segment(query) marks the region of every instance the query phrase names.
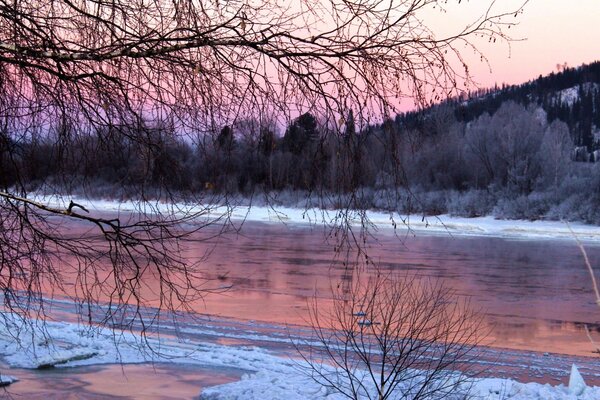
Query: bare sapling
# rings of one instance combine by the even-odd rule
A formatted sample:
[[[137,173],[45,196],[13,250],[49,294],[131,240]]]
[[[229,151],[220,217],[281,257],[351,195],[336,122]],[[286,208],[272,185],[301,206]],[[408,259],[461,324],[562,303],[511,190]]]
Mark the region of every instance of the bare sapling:
[[[468,300],[457,297],[456,293],[438,281],[378,271],[357,273],[351,285],[332,288],[332,305],[328,310],[315,298],[310,307],[310,323],[314,336],[311,342],[296,345],[306,363],[305,372],[321,385],[350,399],[397,399],[464,398],[469,392],[471,379],[478,372],[474,369],[477,345],[482,341],[482,317],[470,307]]]

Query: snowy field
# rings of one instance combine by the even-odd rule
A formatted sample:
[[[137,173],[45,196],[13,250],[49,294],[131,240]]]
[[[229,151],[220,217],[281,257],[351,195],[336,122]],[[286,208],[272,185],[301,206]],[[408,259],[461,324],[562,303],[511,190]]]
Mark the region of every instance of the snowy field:
[[[301,361],[276,355],[262,348],[250,346],[220,345],[187,339],[183,340],[166,337],[158,338],[152,337],[144,339],[136,334],[61,322],[50,322],[42,327],[32,320],[24,321],[10,313],[1,313],[4,322],[0,331],[0,353],[6,363],[15,368],[64,368],[88,365],[119,363],[163,363],[190,364],[205,367],[230,367],[247,371],[240,381],[204,389],[200,395],[200,399],[235,399],[260,400],[283,399],[289,400],[312,399],[337,400],[342,398],[339,394],[316,383],[302,371],[306,365]],[[535,383],[521,383],[507,379],[489,378],[473,380],[471,393],[474,399],[499,400],[552,399],[574,399],[585,400],[600,399],[600,387],[587,387],[579,375],[577,369],[573,366],[569,386],[560,385],[554,386]],[[18,377],[2,375],[1,381],[18,385]],[[335,373],[335,369],[325,366],[329,372]]]
[[[399,235],[430,235],[483,236],[513,239],[558,240],[574,240],[574,233],[581,242],[600,244],[600,226],[554,221],[501,220],[489,217],[464,218],[447,215],[431,216],[411,215],[407,216],[376,211],[368,211],[326,210],[314,208],[304,209],[284,207],[201,205],[177,204],[168,204],[160,202],[139,203],[135,202],[121,202],[102,200],[90,200],[78,198],[61,198],[54,196],[37,196],[34,200],[41,201],[58,208],[65,209],[71,199],[84,206],[91,211],[126,213],[138,211],[149,213],[173,213],[182,215],[196,212],[200,221],[215,219],[240,223],[244,221],[275,223],[318,225],[326,224],[330,225],[348,222],[350,227],[358,228],[363,224],[383,234],[394,232]]]

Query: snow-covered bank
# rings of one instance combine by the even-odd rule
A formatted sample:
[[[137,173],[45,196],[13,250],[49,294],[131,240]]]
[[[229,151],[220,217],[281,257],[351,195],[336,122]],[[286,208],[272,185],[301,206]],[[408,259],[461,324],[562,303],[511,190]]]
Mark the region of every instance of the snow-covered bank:
[[[339,400],[342,396],[316,383],[301,371],[304,364],[300,361],[278,356],[266,350],[255,347],[231,346],[204,343],[188,339],[180,340],[173,338],[148,338],[147,342],[134,333],[87,327],[78,324],[49,322],[40,330],[9,313],[3,313],[0,328],[0,354],[9,365],[20,368],[67,367],[112,363],[134,363],[153,362],[197,365],[205,367],[226,367],[248,371],[240,381],[204,389],[200,398],[206,400],[228,399],[263,400],[280,399],[295,400],[306,399]],[[562,385],[555,386],[532,383],[521,383],[508,379],[487,378],[474,380],[472,391],[474,398],[483,400],[568,399],[590,400],[600,398],[600,387],[569,387]],[[335,372],[331,367],[327,367],[331,372]]]
[[[231,400],[235,399],[258,400],[273,400],[277,399],[296,400],[312,399],[317,400],[340,400],[346,398],[330,390],[320,386],[300,375],[288,374],[282,370],[276,374],[260,372],[245,376],[238,382],[217,386],[203,390],[200,397],[201,400]],[[585,387],[582,392],[576,392],[563,385],[554,386],[535,383],[522,383],[507,379],[485,378],[487,379],[476,379],[471,387],[468,398],[481,400],[591,400],[600,398],[600,387]],[[455,399],[464,398],[464,396],[448,396],[447,399]],[[376,391],[372,396],[376,399]],[[405,398],[399,395],[397,398]]]
[[[120,363],[129,364],[133,363],[162,362],[190,364],[206,366],[231,367],[250,370],[256,369],[256,360],[270,358],[266,351],[255,347],[230,347],[165,337],[160,338],[151,336],[143,337],[135,333],[64,322],[47,322],[43,324],[38,321],[25,320],[11,313],[0,313],[0,354],[6,363],[12,367],[30,369],[41,369],[55,367],[69,367]]]
[[[149,213],[173,213],[182,215],[186,213],[198,213],[198,220],[214,219],[229,220],[240,223],[244,221],[295,224],[337,224],[348,221],[352,227],[360,227],[363,223],[368,225],[370,229],[376,229],[382,233],[413,234],[427,235],[438,234],[461,236],[484,236],[515,239],[533,239],[574,240],[573,232],[580,241],[600,244],[600,226],[552,221],[500,220],[490,216],[484,217],[466,218],[444,215],[424,217],[420,215],[395,215],[379,211],[368,211],[326,210],[314,208],[304,209],[284,207],[250,206],[197,205],[185,204],[170,204],[161,202],[141,203],[128,201],[124,202],[72,198],[90,211],[126,213],[142,210]],[[39,196],[34,199],[59,208],[66,208],[71,198],[63,198],[56,196]]]

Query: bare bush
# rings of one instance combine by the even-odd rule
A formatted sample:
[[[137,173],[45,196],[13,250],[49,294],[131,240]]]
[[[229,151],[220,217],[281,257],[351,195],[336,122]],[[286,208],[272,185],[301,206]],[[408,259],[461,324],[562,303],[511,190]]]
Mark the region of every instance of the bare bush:
[[[438,282],[406,276],[398,276],[375,272],[354,281],[346,291],[342,285],[333,290],[333,304],[331,310],[327,310],[315,300],[311,308],[310,321],[314,334],[311,342],[296,346],[309,367],[304,369],[316,382],[351,399],[422,399],[465,398],[470,388],[470,380],[476,372],[473,362],[476,355],[476,348],[483,336],[481,317],[470,308],[468,301],[459,299],[454,292]]]

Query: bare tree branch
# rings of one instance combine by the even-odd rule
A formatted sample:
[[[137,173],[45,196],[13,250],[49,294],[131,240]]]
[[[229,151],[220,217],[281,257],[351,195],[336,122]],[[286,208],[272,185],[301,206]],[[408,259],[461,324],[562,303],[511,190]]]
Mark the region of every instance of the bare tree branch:
[[[470,25],[444,37],[436,37],[426,22],[427,12],[443,12],[445,1],[427,0],[375,1],[371,0],[231,1],[93,0],[0,0],[0,145],[3,165],[11,174],[0,186],[0,286],[7,306],[26,312],[42,310],[43,296],[70,292],[81,304],[109,303],[104,322],[129,315],[144,321],[143,306],[151,304],[174,313],[189,306],[207,291],[201,268],[185,258],[183,241],[209,224],[222,223],[227,230],[227,213],[210,219],[205,210],[142,210],[150,196],[172,203],[179,199],[165,182],[179,173],[163,174],[172,167],[163,150],[173,137],[184,137],[198,147],[205,159],[231,159],[231,146],[208,145],[204,138],[248,118],[270,119],[277,124],[310,110],[331,133],[341,131],[340,117],[352,115],[359,127],[391,117],[402,98],[411,96],[419,106],[462,92],[461,82],[470,83],[470,74],[461,52],[478,50],[472,41],[475,36],[506,42],[512,40],[505,32],[521,9],[499,11],[495,1]],[[16,155],[28,146],[46,146],[51,158],[56,190],[64,194],[76,183],[87,188],[97,183],[86,180],[87,169],[99,167],[88,160],[97,149],[125,149],[139,162],[125,176],[137,175],[138,179],[127,182],[141,210],[126,220],[120,216],[99,216],[71,200],[65,207],[54,207],[33,198],[30,184],[38,179]],[[359,233],[351,229],[350,218],[358,216],[347,210],[339,214],[331,234],[340,234],[341,242],[361,244],[370,225],[364,213],[358,215],[364,227]],[[191,201],[230,204],[227,196],[211,198],[193,196]],[[262,146],[272,153],[274,132],[261,136]],[[80,154],[70,154],[68,144],[79,141],[83,150]],[[356,178],[339,186],[345,191],[357,189]],[[327,138],[322,138],[314,157],[323,155]],[[71,231],[72,224],[86,226],[79,235]],[[356,144],[348,144],[349,154],[357,156]],[[77,167],[84,172],[81,179],[71,172]],[[150,276],[158,282],[158,287],[149,287]],[[402,180],[401,172],[395,170],[396,181]],[[398,154],[394,153],[394,166],[399,166]],[[215,182],[205,181],[208,192]]]

